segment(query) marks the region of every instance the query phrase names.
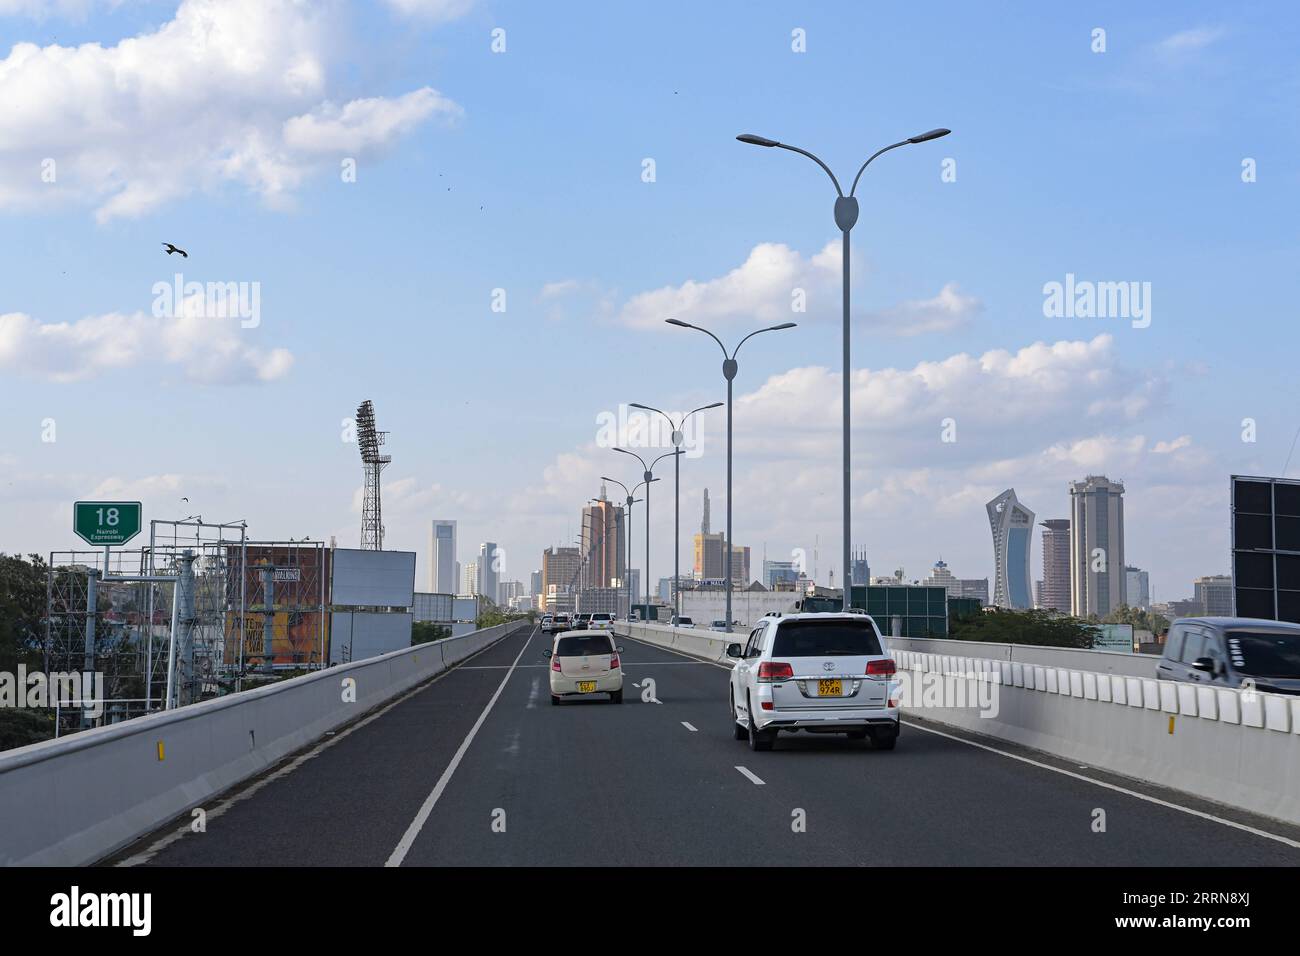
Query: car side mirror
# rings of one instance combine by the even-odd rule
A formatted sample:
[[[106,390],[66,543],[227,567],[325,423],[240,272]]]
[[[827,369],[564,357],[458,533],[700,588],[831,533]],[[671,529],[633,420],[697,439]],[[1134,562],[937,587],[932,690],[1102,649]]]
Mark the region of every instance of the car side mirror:
[[[1214,659],[1209,657],[1202,657],[1195,660],[1191,666],[1196,670],[1212,674],[1216,671]]]
[[[549,649],[544,649],[542,653],[544,657],[549,658],[552,656],[552,651]]]
[[[741,658],[743,655],[743,649],[741,644],[737,643],[729,643],[726,648],[726,656],[732,658]]]

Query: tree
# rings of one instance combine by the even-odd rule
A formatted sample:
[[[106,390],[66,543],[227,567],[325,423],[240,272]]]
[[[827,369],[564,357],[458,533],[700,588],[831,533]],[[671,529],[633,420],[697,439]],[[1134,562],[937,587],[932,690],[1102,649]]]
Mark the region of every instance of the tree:
[[[430,622],[412,622],[411,646],[430,642],[451,637],[451,629],[445,625],[441,625]]]
[[[1169,621],[1163,616],[1147,610],[1120,605],[1102,619],[1102,623],[1108,623],[1131,624],[1135,630],[1147,630],[1156,635],[1166,632],[1169,626]]]
[[[7,555],[0,551],[0,670],[14,672],[20,663],[34,668],[41,665],[44,640],[44,620],[46,613],[48,566],[39,555],[32,554],[26,559],[19,555]]]
[[[1095,634],[1085,622],[1073,617],[1055,614],[1044,610],[1016,610],[1001,608],[992,608],[974,616],[954,618],[950,623],[949,639],[956,640],[1022,644],[1074,648],[1092,648]]]

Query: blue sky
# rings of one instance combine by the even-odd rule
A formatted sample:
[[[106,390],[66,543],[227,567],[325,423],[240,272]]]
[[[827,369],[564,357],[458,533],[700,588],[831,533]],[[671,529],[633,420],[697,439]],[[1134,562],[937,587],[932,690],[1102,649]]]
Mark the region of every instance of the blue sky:
[[[1296,295],[1298,17],[1287,3],[1132,5],[956,4],[534,4],[461,0],[282,4],[0,0],[0,211],[0,400],[0,503],[5,550],[67,549],[70,500],[98,494],[144,498],[147,517],[183,517],[182,495],[208,518],[248,519],[254,537],[331,536],[356,546],[360,467],[340,424],[367,397],[391,435],[386,505],[389,546],[419,550],[422,585],[429,518],[458,518],[463,559],[488,539],[507,548],[507,577],[527,579],[544,546],[570,538],[601,474],[632,474],[597,438],[597,416],[632,401],[680,410],[722,398],[717,349],[701,335],[658,326],[661,311],[710,326],[729,341],[783,313],[801,327],[747,343],[737,384],[736,541],[778,559],[819,542],[822,576],[838,552],[838,249],[825,269],[814,261],[835,235],[830,181],[801,156],[735,143],[748,130],[813,149],[846,179],[876,147],[939,125],[954,135],[887,154],[864,175],[855,233],[855,542],[867,546],[874,570],[922,577],[940,553],[959,576],[992,575],[984,501],[1011,485],[1041,518],[1067,515],[1066,482],[1096,471],[1127,481],[1128,561],[1151,570],[1157,601],[1189,595],[1192,575],[1227,572],[1227,475],[1280,472],[1297,425],[1290,344]],[[253,329],[199,325],[162,347],[150,289],[177,271],[160,240],[190,251],[179,267],[188,280],[259,283],[262,321]],[[1070,273],[1087,280],[1151,282],[1152,321],[1045,318],[1042,286]],[[723,514],[721,417],[683,471],[683,534],[695,530],[702,486]],[[670,510],[652,513],[652,579],[670,568]],[[200,22],[212,23],[203,51],[177,38]],[[788,315],[791,287],[807,289],[808,312]],[[39,162],[58,161],[58,182],[41,183]],[[958,441],[940,442],[943,418],[955,418]],[[111,342],[123,351],[111,368],[96,359]],[[357,182],[339,177],[346,157],[358,158]],[[1106,52],[1091,51],[1093,29],[1106,30]],[[1242,182],[1243,159],[1256,161],[1257,182]],[[791,51],[793,29],[806,31],[806,52]],[[1257,441],[1242,441],[1244,418],[1257,421]],[[506,290],[506,312],[491,310],[494,289]],[[505,30],[506,52],[491,52],[495,28]]]

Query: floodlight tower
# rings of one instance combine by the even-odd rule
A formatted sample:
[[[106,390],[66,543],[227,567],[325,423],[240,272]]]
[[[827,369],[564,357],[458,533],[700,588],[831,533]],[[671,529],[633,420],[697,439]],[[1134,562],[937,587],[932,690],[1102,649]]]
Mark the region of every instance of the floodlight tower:
[[[366,550],[382,550],[383,534],[380,487],[380,476],[382,471],[391,461],[391,456],[379,454],[379,446],[384,444],[387,432],[376,431],[374,409],[371,400],[364,400],[358,408],[356,415],[357,440],[364,469],[365,483],[363,499],[361,549]]]

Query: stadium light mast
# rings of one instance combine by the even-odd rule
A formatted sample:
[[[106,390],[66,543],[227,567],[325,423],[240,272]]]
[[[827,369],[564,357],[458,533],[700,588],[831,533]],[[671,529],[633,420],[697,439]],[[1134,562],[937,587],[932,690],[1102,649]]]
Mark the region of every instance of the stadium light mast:
[[[358,408],[356,415],[357,440],[364,471],[361,550],[382,550],[384,530],[382,520],[380,477],[382,471],[391,461],[391,456],[380,454],[379,446],[384,444],[387,433],[376,430],[374,407],[370,400],[364,400]]]

